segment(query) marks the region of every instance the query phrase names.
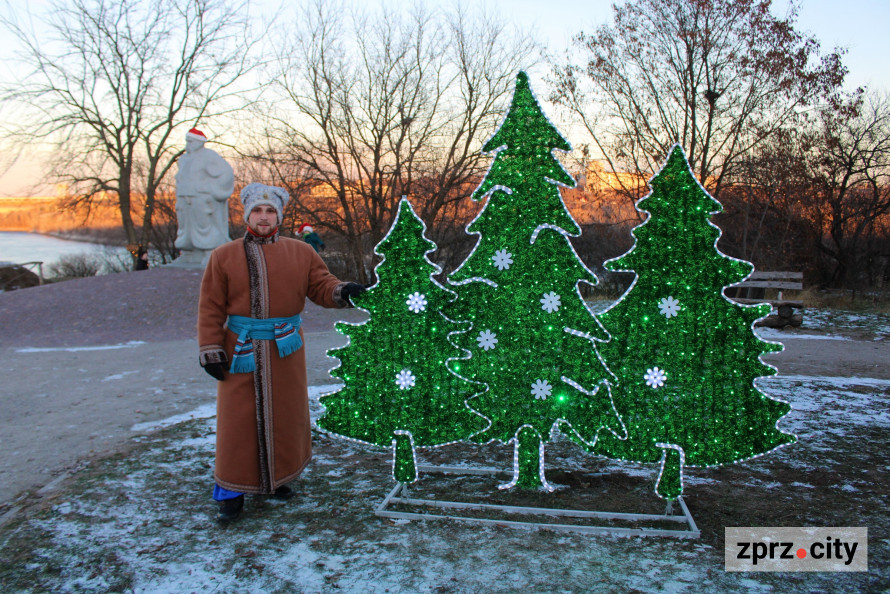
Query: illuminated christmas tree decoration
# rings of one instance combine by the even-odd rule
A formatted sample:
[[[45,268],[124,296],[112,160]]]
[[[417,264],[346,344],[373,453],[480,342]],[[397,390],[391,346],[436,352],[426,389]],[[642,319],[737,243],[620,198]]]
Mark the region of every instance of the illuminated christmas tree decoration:
[[[550,488],[544,476],[544,444],[557,426],[572,439],[591,448],[602,431],[624,436],[625,431],[613,406],[606,381],[611,375],[597,354],[596,343],[609,338],[584,303],[578,288],[581,282],[596,284],[595,275],[580,261],[567,237],[580,235],[580,230],[563,203],[558,186],[572,187],[575,183],[553,154],[554,150],[569,151],[569,144],[544,115],[531,90],[526,73],[519,73],[512,103],[499,129],[482,149],[495,156],[489,170],[473,197],[487,202],[466,232],[480,236],[470,256],[447,278],[458,293],[458,300],[445,307],[449,319],[472,322],[472,330],[453,334],[452,341],[472,354],[468,360],[450,360],[449,367],[458,376],[484,385],[466,403],[488,421],[488,426],[471,438],[480,442],[497,441],[514,446],[514,479],[502,488],[516,486]],[[497,348],[493,348],[492,337],[497,336]]]
[[[611,390],[615,405],[629,432],[625,440],[606,433],[592,450],[614,458],[661,464],[655,492],[666,499],[676,499],[681,493],[685,466],[716,466],[748,459],[795,441],[795,437],[778,429],[778,421],[791,410],[787,403],[767,396],[753,384],[756,378],[775,374],[775,369],[759,360],[762,354],[781,350],[782,345],[763,341],[753,332],[753,322],[769,313],[769,305],[743,306],[724,297],[723,289],[748,277],[754,269],[750,263],[725,256],[716,247],[721,232],[709,219],[723,207],[706,192],[692,174],[681,148],[674,146],[663,168],[650,181],[651,193],[638,202],[637,208],[650,216],[632,231],[636,244],[626,254],[605,263],[607,270],[636,272],[636,280],[615,305],[597,317],[613,338],[600,346],[600,353],[617,379]]]
[[[469,356],[448,341],[448,334],[463,327],[440,314],[442,307],[457,296],[431,278],[442,271],[425,256],[436,249],[436,245],[425,237],[425,226],[404,197],[390,231],[374,249],[383,259],[375,270],[379,282],[352,300],[356,307],[370,313],[370,318],[362,324],[336,323],[336,329],[350,338],[347,346],[327,352],[341,362],[330,374],[345,381],[339,391],[320,397],[326,413],[317,421],[320,428],[334,434],[383,447],[392,446],[395,458],[393,464],[395,480],[407,484],[417,479],[414,447],[429,447],[462,440],[485,427],[485,421],[466,406],[465,399],[478,388],[449,372],[445,360]]]

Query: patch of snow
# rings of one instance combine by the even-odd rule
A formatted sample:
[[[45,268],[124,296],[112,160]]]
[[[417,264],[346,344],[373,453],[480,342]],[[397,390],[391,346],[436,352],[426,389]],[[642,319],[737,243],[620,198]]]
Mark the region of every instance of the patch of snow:
[[[825,384],[839,388],[848,388],[852,386],[877,387],[890,386],[890,379],[853,377],[819,376],[782,375],[760,378],[759,377],[758,382],[762,381],[777,380],[789,382],[817,382],[824,385]]]
[[[139,423],[132,426],[129,431],[140,433],[150,432],[195,419],[208,419],[214,417],[216,413],[216,403],[207,403],[191,411],[154,421]],[[336,391],[342,384],[328,384],[330,385],[308,386],[308,393],[310,404],[311,414],[314,421],[321,407],[318,403],[319,396]],[[105,379],[120,379],[115,375]]]
[[[189,448],[215,444],[216,433],[210,433],[202,437],[185,439],[178,443],[177,446],[183,448]]]
[[[105,382],[114,380],[122,379],[126,376],[131,374],[138,373],[137,371],[128,371],[117,374],[114,374],[106,377],[99,381]]]
[[[755,334],[763,340],[778,342],[785,340],[823,340],[846,341],[852,341],[853,339],[847,337],[832,335],[820,335],[790,334],[777,329],[771,328],[760,327],[755,329]]]
[[[17,353],[63,352],[97,351],[133,348],[146,344],[144,341],[128,341],[130,342],[115,345],[93,346],[71,347],[45,347],[41,348],[33,347],[28,347],[16,350]]]
[[[771,396],[788,402],[793,410],[780,421],[780,428],[798,435],[801,439],[814,438],[825,432],[844,434],[846,427],[890,426],[890,410],[886,394],[857,390],[851,388],[884,388],[890,385],[890,379],[817,376],[771,376],[757,379],[757,385]]]
[[[216,403],[207,403],[191,411],[163,419],[154,421],[140,423],[133,425],[129,430],[133,432],[150,432],[191,420],[196,419],[210,418],[215,416],[216,412]]]
[[[763,592],[767,592],[773,590],[771,586],[760,583],[752,579],[746,579],[744,578],[739,580],[739,586],[743,589],[750,592],[754,591]]]
[[[373,516],[373,508],[385,494],[381,481],[367,479],[363,470],[347,473],[341,455],[362,454],[366,449],[344,445],[334,454],[319,447],[301,485],[342,479],[344,486],[332,502],[309,491],[286,503],[248,499],[245,517],[229,529],[216,528],[212,518],[214,504],[209,500],[215,407],[210,403],[189,413],[133,427],[154,428],[200,418],[198,438],[190,431],[165,437],[143,452],[146,464],[123,465],[118,473],[90,479],[70,499],[52,508],[52,514],[27,520],[29,525],[40,527],[48,537],[36,549],[62,571],[57,580],[44,571],[42,586],[53,591],[110,590],[123,587],[135,592],[242,591],[375,592],[490,591],[780,591],[783,584],[767,574],[736,574],[723,571],[723,552],[701,542],[633,537],[566,535],[546,530],[517,530],[444,521],[386,520]],[[808,468],[803,452],[815,452],[821,432],[887,423],[887,395],[860,389],[890,385],[890,380],[807,376],[778,376],[761,379],[765,393],[793,403],[787,424],[801,436],[800,446],[775,453],[796,468]],[[830,591],[837,577],[816,573],[798,578],[797,590]],[[653,477],[658,465],[608,461],[606,471]],[[323,411],[318,398],[339,388],[339,384],[309,387],[310,407],[314,417]],[[167,481],[179,490],[146,502],[140,497],[150,486]],[[694,469],[686,487],[713,481],[709,469]],[[345,512],[342,523],[323,525],[318,516]],[[389,463],[368,464],[367,476],[388,473]],[[570,465],[580,469],[589,456],[580,451]],[[792,483],[808,496],[819,490],[805,483]],[[773,480],[751,479],[767,493]],[[866,582],[854,575],[850,590],[861,589]],[[285,521],[269,522],[267,516],[273,512]],[[856,488],[847,483],[841,489],[851,492]]]

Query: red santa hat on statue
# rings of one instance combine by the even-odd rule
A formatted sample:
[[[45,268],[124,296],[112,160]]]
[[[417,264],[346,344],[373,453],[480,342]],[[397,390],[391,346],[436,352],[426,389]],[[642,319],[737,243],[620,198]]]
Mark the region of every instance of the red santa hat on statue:
[[[186,137],[188,139],[193,139],[200,140],[206,142],[207,138],[205,134],[201,131],[196,128],[192,128],[187,132]]]

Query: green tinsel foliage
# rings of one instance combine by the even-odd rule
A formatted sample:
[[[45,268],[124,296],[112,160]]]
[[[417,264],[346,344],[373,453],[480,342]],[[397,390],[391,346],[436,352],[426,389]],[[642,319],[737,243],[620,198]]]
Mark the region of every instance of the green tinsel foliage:
[[[450,361],[450,369],[460,376],[485,385],[467,404],[487,419],[490,425],[473,439],[511,441],[521,426],[530,425],[536,437],[520,440],[520,484],[540,484],[540,479],[527,476],[533,466],[537,478],[540,436],[548,439],[554,423],[569,425],[563,432],[581,442],[593,442],[602,428],[623,432],[606,388],[600,386],[609,373],[597,356],[595,341],[608,337],[585,305],[578,291],[579,282],[596,283],[596,279],[574,252],[567,236],[581,232],[565,207],[555,182],[575,185],[553,154],[553,149],[569,150],[569,145],[542,112],[529,87],[526,74],[519,73],[511,106],[502,126],[484,148],[495,152],[493,165],[473,197],[489,199],[467,231],[481,236],[472,253],[448,279],[460,297],[445,310],[449,318],[472,323],[472,330],[454,336],[454,342],[471,353],[470,359]]]
[[[376,269],[378,284],[354,300],[356,306],[371,313],[368,321],[358,325],[338,323],[336,329],[350,338],[349,345],[328,352],[341,362],[330,374],[344,381],[342,390],[320,398],[327,411],[318,423],[321,428],[336,434],[382,446],[390,446],[394,430],[410,431],[416,446],[432,446],[465,439],[485,426],[484,420],[466,407],[465,400],[477,387],[447,371],[446,360],[466,355],[449,342],[448,334],[462,328],[443,317],[439,311],[456,296],[431,277],[440,270],[425,258],[436,246],[424,236],[424,226],[407,201],[403,199],[392,228],[375,250],[385,258]]]
[[[722,210],[719,204],[705,192],[692,175],[682,150],[675,146],[662,170],[651,181],[652,193],[638,203],[639,209],[650,214],[647,220],[632,231],[636,243],[627,254],[605,263],[607,269],[636,272],[637,280],[615,305],[597,317],[612,337],[599,351],[618,380],[611,394],[629,435],[624,441],[606,433],[593,450],[614,458],[646,462],[657,462],[664,452],[656,443],[677,445],[685,451],[685,463],[694,466],[713,466],[743,460],[796,440],[776,427],[778,420],[791,410],[788,404],[770,398],[753,385],[756,378],[775,374],[775,370],[759,360],[761,354],[781,350],[781,345],[764,342],[753,333],[753,322],[769,313],[769,305],[743,306],[724,298],[722,289],[745,278],[754,269],[750,263],[725,256],[715,246],[721,232],[709,222],[711,215]],[[662,482],[679,485],[679,458],[670,455]]]
[[[396,481],[405,484],[409,484],[417,481],[417,472],[414,453],[414,444],[412,443],[411,436],[403,433],[399,433],[392,436],[395,444],[393,475]]]

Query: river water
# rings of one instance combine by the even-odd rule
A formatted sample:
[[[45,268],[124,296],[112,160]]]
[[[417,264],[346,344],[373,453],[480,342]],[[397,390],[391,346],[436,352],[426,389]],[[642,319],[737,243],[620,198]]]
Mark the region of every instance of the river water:
[[[20,264],[38,261],[43,262],[44,266],[56,262],[63,256],[79,254],[94,254],[98,256],[127,257],[127,250],[122,247],[109,247],[98,244],[84,242],[64,240],[53,237],[27,232],[5,232],[0,232],[0,262],[6,262]]]

